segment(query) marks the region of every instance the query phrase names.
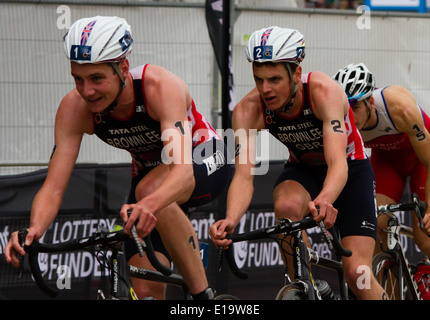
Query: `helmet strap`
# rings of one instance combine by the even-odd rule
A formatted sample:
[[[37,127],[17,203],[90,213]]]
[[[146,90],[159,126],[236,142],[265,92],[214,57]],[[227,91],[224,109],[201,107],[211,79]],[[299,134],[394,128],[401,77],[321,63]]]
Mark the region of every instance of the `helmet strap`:
[[[126,86],[126,80],[125,80],[119,67],[119,63],[111,63],[111,65],[116,73],[117,73],[121,81],[119,93],[118,94],[111,104],[103,111],[102,110],[101,115],[105,115],[110,113],[117,107],[120,95],[121,95],[123,90]]]
[[[371,111],[372,111],[369,103],[367,99],[363,100],[363,101],[366,106],[368,110],[368,117],[363,126],[363,128],[366,126],[371,117]]]
[[[278,110],[281,112],[287,112],[292,108],[296,94],[298,90],[298,83],[295,83],[293,77],[293,75],[290,64],[288,63],[286,63],[287,72],[288,72],[290,78],[291,84],[291,92],[292,92],[288,101],[284,106],[279,108]]]
[[[111,63],[111,65],[114,70],[118,75],[122,82],[125,83],[125,80],[123,75],[119,67],[119,63],[121,62],[115,62]],[[125,84],[122,85],[125,86]]]

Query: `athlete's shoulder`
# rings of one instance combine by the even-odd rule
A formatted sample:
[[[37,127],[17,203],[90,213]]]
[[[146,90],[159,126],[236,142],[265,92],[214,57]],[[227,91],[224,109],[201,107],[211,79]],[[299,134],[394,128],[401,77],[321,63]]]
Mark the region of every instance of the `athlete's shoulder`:
[[[145,71],[144,75],[146,83],[148,79],[149,80],[156,81],[161,83],[165,80],[172,79],[179,80],[180,78],[175,74],[169,70],[161,66],[153,64],[149,64],[145,66],[144,67]]]
[[[310,90],[315,91],[315,90],[332,91],[332,90],[337,91],[342,91],[342,89],[338,83],[331,78],[326,74],[320,71],[315,71],[305,75],[307,80],[306,80],[309,85]]]
[[[189,97],[189,92],[188,87],[183,79],[174,73],[167,69],[161,66],[150,64],[146,66],[144,73],[144,81],[145,89],[147,93],[151,90],[158,94],[163,93],[184,93]]]
[[[393,85],[385,87],[381,91],[382,95],[383,94],[385,102],[388,104],[410,104],[412,101],[414,105],[416,103],[415,99],[412,93],[407,89],[401,86],[397,85]]]
[[[415,98],[411,92],[405,88],[397,85],[385,87],[382,91],[383,99],[387,108],[389,111],[391,116],[399,115],[401,117],[406,117],[410,112],[414,113],[418,112],[417,104]]]
[[[68,93],[64,96],[60,103],[59,109],[66,109],[76,111],[85,108],[86,104],[85,101],[76,89],[73,89]]]
[[[347,114],[349,107],[347,97],[344,91],[340,85],[326,74],[320,71],[316,71],[311,73],[308,79],[308,89],[312,104],[316,112],[319,114],[319,109],[332,109],[332,106],[337,105],[341,106],[343,110],[344,114]]]
[[[242,115],[253,114],[261,110],[262,106],[261,97],[257,89],[255,88],[252,90],[243,97],[236,106],[234,110],[235,113]]]
[[[68,126],[76,126],[77,131],[82,131],[88,134],[92,134],[93,128],[93,116],[92,112],[88,110],[85,100],[79,94],[76,89],[74,89],[64,96],[58,108],[56,116],[56,123],[59,127]]]
[[[391,118],[397,128],[401,132],[407,132],[414,126],[412,125],[422,121],[422,112],[417,103],[414,96],[410,91],[403,87],[399,86],[389,86],[383,90],[383,96],[385,103],[386,108],[387,108]]]
[[[264,129],[264,124],[262,121],[262,104],[260,95],[257,89],[253,88],[249,93],[244,96],[241,100],[235,107],[233,113],[233,122],[240,127],[246,127],[252,129]]]

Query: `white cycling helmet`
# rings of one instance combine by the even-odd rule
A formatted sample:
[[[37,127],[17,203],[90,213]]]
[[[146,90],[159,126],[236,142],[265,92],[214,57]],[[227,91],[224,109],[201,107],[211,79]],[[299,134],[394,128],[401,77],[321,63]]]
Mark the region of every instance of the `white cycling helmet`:
[[[118,104],[119,97],[126,85],[126,81],[119,67],[119,63],[131,52],[133,39],[131,33],[131,28],[125,19],[117,17],[109,17],[95,16],[97,17],[85,18],[75,21],[64,37],[64,47],[67,58],[70,60],[81,64],[86,63],[110,63],[113,68],[118,75],[121,81],[119,92],[114,100],[102,113],[105,114],[112,112]]]
[[[67,58],[78,63],[118,62],[122,60],[131,52],[133,39],[132,38],[130,25],[123,18],[115,17],[107,17],[98,16],[94,17],[80,19],[75,22],[64,37],[64,47]]]
[[[277,63],[284,62],[291,81],[291,94],[289,100],[283,107],[278,109],[282,112],[288,112],[291,108],[294,102],[295,97],[298,90],[298,83],[293,82],[293,70],[291,64],[299,65],[305,56],[305,43],[304,36],[297,30],[286,28],[281,28],[276,26],[272,26],[258,30],[252,33],[246,47],[246,56],[249,62],[263,63],[268,62],[272,62]]]
[[[305,58],[305,43],[304,36],[297,30],[286,28],[282,28],[275,26],[264,28],[256,31],[251,35],[246,48],[246,55],[249,62],[290,62],[298,64]]]
[[[373,75],[363,63],[357,64],[351,64],[339,70],[332,78],[337,81],[345,91],[347,95],[350,102],[355,102],[364,100],[372,96],[373,91],[375,86],[374,83]]]

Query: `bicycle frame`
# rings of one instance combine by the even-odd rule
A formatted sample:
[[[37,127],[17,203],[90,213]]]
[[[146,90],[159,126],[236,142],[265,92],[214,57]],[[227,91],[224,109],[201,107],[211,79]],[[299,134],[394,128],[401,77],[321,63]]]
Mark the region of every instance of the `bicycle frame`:
[[[109,299],[115,299],[119,300],[124,299],[131,299],[136,300],[138,299],[132,287],[127,274],[126,269],[127,263],[126,265],[124,254],[117,246],[109,248],[111,252],[111,257],[109,258],[111,271],[109,275],[110,284],[110,295]],[[98,291],[97,300],[103,300],[107,299],[104,294],[103,289],[99,286]]]
[[[272,235],[285,234],[293,237],[293,258],[295,270],[295,280],[291,282],[286,271],[286,281],[290,284],[295,284],[304,290],[309,300],[322,299],[312,279],[310,272],[309,263],[337,271],[340,284],[340,294],[342,299],[348,300],[348,293],[345,282],[342,262],[321,257],[313,250],[307,247],[303,240],[302,231],[317,226],[316,222],[311,217],[307,217],[299,221],[292,222],[287,219],[281,219],[278,225],[264,228],[250,232],[231,236],[228,238],[235,242],[269,238],[280,241]],[[352,255],[351,251],[343,248],[336,236],[333,232],[329,233],[324,227],[322,223],[318,225],[320,227],[323,235],[330,248],[334,248],[338,257]],[[246,279],[247,275],[239,269],[235,263],[232,249],[225,250],[229,267],[236,276],[242,279]]]
[[[56,297],[59,293],[59,289],[49,286],[44,280],[38,262],[38,254],[41,252],[51,253],[56,252],[70,252],[89,249],[97,246],[107,251],[111,251],[111,255],[109,259],[111,268],[110,275],[111,287],[110,291],[112,299],[132,299],[136,298],[129,281],[129,277],[133,277],[181,286],[186,294],[187,292],[185,281],[178,275],[172,275],[172,270],[161,264],[156,257],[149,237],[139,241],[139,245],[143,245],[141,249],[145,251],[151,263],[157,270],[157,271],[140,268],[133,266],[127,264],[121,247],[124,240],[129,239],[129,235],[125,234],[123,230],[108,232],[104,230],[97,232],[91,236],[79,238],[66,242],[54,244],[45,244],[34,241],[30,246],[23,246],[27,231],[25,229],[19,231],[20,242],[28,255],[31,272],[38,287],[46,294],[51,297]],[[99,288],[98,292],[100,298],[105,298],[103,291]]]
[[[406,284],[409,289],[409,293],[413,300],[421,300],[422,298],[417,285],[413,278],[413,273],[402,246],[400,236],[403,235],[413,239],[413,232],[411,227],[400,224],[395,212],[403,210],[413,210],[417,216],[420,226],[423,226],[422,217],[426,207],[426,203],[422,201],[419,201],[417,194],[412,194],[412,203],[404,203],[378,206],[378,216],[385,215],[389,218],[386,230],[383,231],[387,234],[387,250],[383,250],[383,252],[390,254],[398,266],[397,278],[399,282],[399,299],[404,300],[405,296],[403,290],[405,284],[402,276],[405,275]]]
[[[112,270],[109,275],[110,285],[110,295],[109,299],[115,299],[119,300],[124,299],[138,300],[129,278],[136,278],[164,283],[181,287],[184,293],[184,299],[187,299],[189,295],[189,291],[185,282],[181,276],[177,274],[173,274],[167,276],[158,271],[142,268],[127,264],[125,258],[123,251],[118,247],[113,248],[109,248],[111,255],[109,259]],[[107,299],[102,288],[98,288],[98,300],[103,300]]]
[[[417,285],[413,278],[413,274],[409,263],[402,246],[400,237],[402,234],[413,239],[412,228],[401,224],[400,224],[398,219],[394,213],[383,213],[389,217],[387,229],[383,231],[387,233],[387,250],[382,250],[385,252],[390,254],[396,262],[398,266],[398,274],[397,278],[399,282],[399,299],[403,301],[405,297],[402,289],[405,284],[403,275],[405,275],[406,284],[410,290],[411,297],[415,300],[421,300],[421,294],[419,293]]]
[[[317,266],[336,271],[338,277],[341,300],[348,300],[348,293],[343,270],[343,265],[341,261],[326,258],[319,256],[317,252],[306,246],[301,231],[297,231],[292,234],[293,238],[293,254],[295,274],[295,280],[291,281],[286,272],[286,284],[300,283],[301,282],[305,284],[308,288],[312,286],[313,290],[308,290],[309,300],[321,299],[319,292],[316,287],[315,283],[312,281],[312,277],[310,271],[309,264]],[[307,262],[308,265],[303,265],[303,261]]]

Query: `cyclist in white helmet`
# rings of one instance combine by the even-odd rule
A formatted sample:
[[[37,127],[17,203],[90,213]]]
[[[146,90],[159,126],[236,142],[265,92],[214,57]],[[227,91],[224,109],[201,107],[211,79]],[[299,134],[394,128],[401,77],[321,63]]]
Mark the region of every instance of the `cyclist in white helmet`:
[[[425,200],[428,205],[424,219],[424,228],[420,229],[417,217],[413,215],[413,222],[414,238],[417,245],[426,256],[430,258],[430,240],[427,235],[430,231],[430,177],[428,173],[430,168],[430,120],[427,114],[420,108],[411,92],[400,86],[394,85],[376,89],[372,73],[368,69],[362,62],[358,64],[351,64],[339,70],[333,78],[343,87],[348,96],[349,102],[354,113],[355,122],[362,135],[365,146],[371,149],[371,155],[370,160],[376,175],[376,198],[379,205],[399,203],[409,177],[410,192],[417,193],[421,200]],[[386,234],[380,230],[387,228],[387,217],[383,216],[378,219],[378,235],[385,246],[386,242]],[[378,243],[376,250],[380,248]]]
[[[128,203],[123,205],[120,213],[125,222],[124,230],[128,232],[135,221],[138,234],[143,238],[150,233],[159,261],[169,266],[171,258],[182,275],[195,299],[213,299],[213,291],[209,288],[198,246],[198,241],[193,227],[182,208],[199,206],[218,196],[229,181],[229,170],[224,143],[196,108],[184,81],[164,68],[153,65],[142,65],[130,70],[127,56],[131,51],[133,39],[129,24],[123,18],[98,16],[78,20],[72,26],[64,38],[64,48],[71,67],[71,72],[76,87],[63,98],[57,112],[55,126],[55,146],[50,162],[46,180],[34,199],[26,243],[39,239],[56,217],[79,151],[83,134],[95,134],[106,143],[129,152],[132,157],[132,184]],[[166,285],[156,282],[133,279],[134,288],[139,298],[152,297],[159,299],[165,298]],[[126,253],[131,264],[151,269],[147,256],[140,258],[136,247],[127,243]],[[16,253],[25,254],[17,241],[16,231],[7,246],[5,253],[7,261],[17,265]],[[206,159],[213,162],[210,173],[205,163]],[[190,158],[195,154],[199,156],[199,161]],[[127,216],[127,209],[132,209],[131,216]]]
[[[305,58],[305,43],[303,35],[297,30],[274,26],[257,30],[251,35],[246,48],[246,57],[252,64],[255,87],[236,106],[233,113],[233,130],[242,129],[245,133],[246,144],[241,143],[240,154],[236,158],[236,167],[234,176],[228,192],[227,214],[225,218],[216,222],[210,227],[210,234],[216,246],[228,246],[232,242],[224,237],[232,233],[250,204],[253,193],[253,182],[252,169],[255,163],[254,158],[243,161],[241,154],[249,154],[248,150],[254,150],[256,131],[268,129],[270,133],[289,149],[289,158],[284,170],[276,182],[273,192],[273,198],[276,217],[298,220],[309,214],[313,215],[316,221],[323,221],[327,227],[331,227],[336,223],[339,229],[343,246],[353,251],[352,256],[344,259],[345,276],[349,286],[359,299],[383,299],[385,293],[370,273],[368,286],[364,290],[357,287],[358,274],[357,267],[365,265],[370,269],[376,234],[376,220],[374,200],[374,176],[359,133],[355,126],[346,96],[341,87],[328,76],[320,72],[302,74],[300,63]],[[288,263],[290,278],[294,275],[293,264],[289,256]],[[362,227],[365,220],[367,227]]]

